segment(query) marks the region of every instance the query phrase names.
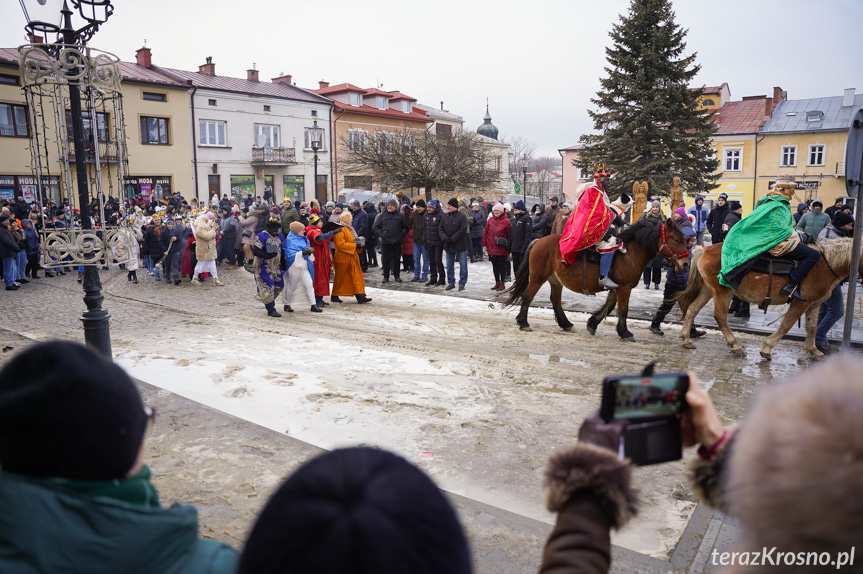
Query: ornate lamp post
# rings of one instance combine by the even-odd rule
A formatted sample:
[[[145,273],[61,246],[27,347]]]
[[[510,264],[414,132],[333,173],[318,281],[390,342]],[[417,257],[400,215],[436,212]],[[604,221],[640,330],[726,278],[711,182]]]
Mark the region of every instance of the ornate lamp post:
[[[314,176],[313,193],[315,198],[317,199],[317,189],[318,181],[317,183],[318,171],[318,150],[322,148],[323,133],[324,129],[318,126],[317,120],[314,120],[313,126],[309,130],[310,134],[311,146],[314,152]]]
[[[525,205],[525,210],[529,213],[528,209],[527,190],[527,184],[526,180],[528,171],[528,159],[526,153],[522,157],[523,165],[522,171],[523,173],[523,198]]]
[[[45,51],[58,60],[58,64],[68,70],[80,71],[84,66],[82,53],[75,48],[84,48],[87,42],[113,12],[110,0],[71,0],[72,5],[88,24],[76,30],[72,24],[73,11],[66,0],[19,0],[27,20],[26,30],[33,36],[44,34],[47,43],[50,35],[57,35],[57,41],[45,46]],[[80,90],[81,80],[77,74],[73,73],[67,77],[67,84],[76,169],[76,178],[82,230],[91,230],[90,199],[88,184],[86,138],[83,119]],[[83,283],[85,294],[84,299],[87,309],[81,317],[84,326],[86,343],[108,357],[112,357],[109,324],[110,314],[102,308],[101,284],[97,265],[85,265]],[[82,244],[85,249],[92,248],[92,242]],[[90,119],[94,125],[98,123],[95,116]]]

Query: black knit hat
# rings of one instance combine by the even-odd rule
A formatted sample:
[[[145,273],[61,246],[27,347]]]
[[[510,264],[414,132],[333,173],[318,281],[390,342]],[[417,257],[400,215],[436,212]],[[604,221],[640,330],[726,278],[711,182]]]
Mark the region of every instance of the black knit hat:
[[[450,206],[457,208],[459,207],[458,200],[455,198],[450,198],[447,203]]]
[[[311,573],[330,574],[470,574],[471,557],[465,536],[452,507],[439,489],[420,469],[394,454],[370,448],[351,448],[330,452],[307,463],[283,483],[260,515],[246,543],[237,574]]]
[[[425,208],[426,206],[426,204],[424,200],[422,199],[418,199],[415,204],[415,207],[420,207]]]
[[[834,227],[839,228],[845,225],[854,223],[853,217],[849,214],[843,211],[836,211],[833,216],[832,223]]]
[[[80,480],[107,480],[125,478],[134,465],[146,431],[147,417],[142,400],[134,383],[122,369],[92,350],[79,344],[63,341],[52,341],[31,346],[16,357],[0,371],[0,466],[6,471],[37,477],[58,477]]]
[[[728,207],[731,212],[735,211],[742,208],[742,205],[740,201],[734,200],[732,200],[728,202]]]

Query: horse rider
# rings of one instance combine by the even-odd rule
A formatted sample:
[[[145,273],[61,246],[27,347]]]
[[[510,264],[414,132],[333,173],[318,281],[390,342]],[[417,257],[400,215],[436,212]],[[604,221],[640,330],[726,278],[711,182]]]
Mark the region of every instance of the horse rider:
[[[799,284],[820,258],[820,253],[805,244],[809,238],[806,234],[796,231],[791,213],[790,201],[794,196],[795,182],[776,182],[772,189],[758,201],[753,212],[731,228],[722,244],[722,263],[719,279],[721,284],[736,290],[759,256],[766,252],[773,256],[780,256],[798,261],[798,265],[792,271],[788,282],[783,286],[781,293],[799,301],[807,301],[800,292]]]
[[[622,192],[620,199],[611,202],[604,188],[611,174],[603,164],[596,164],[593,183],[584,185],[577,190],[575,198],[576,205],[575,210],[564,227],[559,244],[562,257],[562,266],[567,267],[572,265],[579,252],[595,245],[597,250],[601,253],[599,286],[611,290],[619,287],[609,276],[610,269],[614,253],[618,248],[617,238],[611,228],[612,224],[623,225],[622,215],[632,205],[629,196]]]

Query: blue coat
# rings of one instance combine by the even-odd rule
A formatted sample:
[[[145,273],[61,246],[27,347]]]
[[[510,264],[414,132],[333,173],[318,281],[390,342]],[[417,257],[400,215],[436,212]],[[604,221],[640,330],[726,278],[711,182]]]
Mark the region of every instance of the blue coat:
[[[289,269],[293,265],[296,253],[301,252],[303,249],[311,247],[308,239],[304,236],[293,233],[289,233],[285,239],[283,248],[285,256],[286,268]],[[302,256],[306,261],[309,271],[314,281],[314,266],[308,255]]]
[[[370,231],[367,213],[361,209],[355,211],[351,210],[351,214],[353,215],[352,225],[358,236],[364,237],[368,239],[370,235]]]
[[[701,233],[705,232],[708,216],[709,218],[709,211],[703,204],[703,199],[700,195],[695,198],[696,204],[687,211],[695,216],[694,228],[696,232]],[[698,200],[702,200],[701,206],[698,205]]]

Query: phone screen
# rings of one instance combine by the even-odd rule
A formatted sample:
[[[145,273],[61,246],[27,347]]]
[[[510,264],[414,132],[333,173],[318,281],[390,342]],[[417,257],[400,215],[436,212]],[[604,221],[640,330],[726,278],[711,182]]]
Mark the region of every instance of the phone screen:
[[[680,412],[684,400],[685,388],[681,384],[681,378],[678,374],[643,377],[639,376],[620,377],[615,384],[616,388],[613,419],[639,419],[672,416]]]

